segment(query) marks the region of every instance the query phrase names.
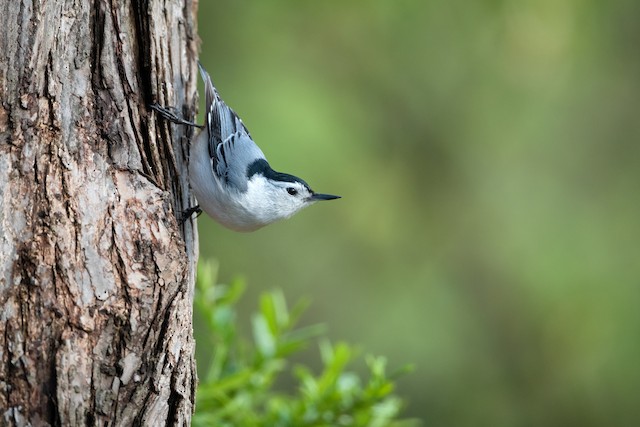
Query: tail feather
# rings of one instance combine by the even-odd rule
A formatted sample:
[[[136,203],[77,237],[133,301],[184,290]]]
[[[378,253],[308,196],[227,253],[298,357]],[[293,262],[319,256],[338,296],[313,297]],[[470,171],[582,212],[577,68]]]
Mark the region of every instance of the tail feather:
[[[209,151],[212,157],[216,157],[217,146],[222,143],[238,131],[242,131],[250,136],[248,131],[237,114],[222,101],[209,75],[200,62],[198,63],[201,75],[205,85],[206,113],[206,124],[209,135]]]

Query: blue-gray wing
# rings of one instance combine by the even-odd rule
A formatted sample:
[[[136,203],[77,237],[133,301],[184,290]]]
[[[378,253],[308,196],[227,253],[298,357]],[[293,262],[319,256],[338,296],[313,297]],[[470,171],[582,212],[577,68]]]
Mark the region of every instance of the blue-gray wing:
[[[247,175],[249,167],[257,159],[264,159],[265,157],[259,147],[255,144],[247,133],[240,131],[231,135],[222,143],[217,145],[215,156],[212,157],[212,167],[216,175],[230,186],[234,187],[238,190],[243,192],[247,190]]]
[[[227,184],[234,186],[241,191],[246,191],[246,174],[248,166],[257,158],[264,158],[264,154],[253,141],[248,131],[237,114],[222,101],[209,76],[205,69],[199,64],[200,71],[205,85],[206,111],[206,123],[209,139],[209,152],[214,173],[221,179],[225,180]]]

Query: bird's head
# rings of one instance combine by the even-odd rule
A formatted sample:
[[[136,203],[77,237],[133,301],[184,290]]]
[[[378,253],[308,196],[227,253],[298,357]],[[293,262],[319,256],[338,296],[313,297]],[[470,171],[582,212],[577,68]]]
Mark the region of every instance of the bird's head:
[[[341,196],[317,193],[313,191],[305,181],[295,176],[273,171],[265,160],[260,171],[253,174],[249,180],[249,186],[247,195],[251,202],[252,210],[267,223],[290,217],[302,209],[319,201],[337,199]]]

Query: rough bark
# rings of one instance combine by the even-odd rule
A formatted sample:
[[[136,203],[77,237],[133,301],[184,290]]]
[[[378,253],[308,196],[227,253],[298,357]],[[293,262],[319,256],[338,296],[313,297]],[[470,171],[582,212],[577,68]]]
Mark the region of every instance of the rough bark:
[[[69,426],[189,425],[194,403],[195,377],[192,329],[192,303],[197,237],[191,223],[181,226],[176,217],[189,203],[186,167],[188,129],[171,128],[156,119],[147,106],[152,102],[181,107],[186,118],[194,115],[196,90],[196,0],[157,1],[71,0],[3,0],[0,8],[0,317],[0,425]]]

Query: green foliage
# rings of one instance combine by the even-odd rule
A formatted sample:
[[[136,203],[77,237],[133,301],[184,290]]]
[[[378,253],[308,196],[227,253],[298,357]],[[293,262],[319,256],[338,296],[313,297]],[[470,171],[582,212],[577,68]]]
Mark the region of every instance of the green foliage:
[[[221,260],[220,280],[226,283],[239,271],[253,284],[242,299],[252,305],[264,284],[277,284],[286,295],[312,294],[314,307],[304,314],[306,323],[327,322],[331,338],[356,342],[395,361],[424,361],[417,372],[402,379],[402,393],[412,404],[402,413],[426,420],[428,425],[464,427],[487,426],[603,427],[640,425],[640,340],[637,333],[640,322],[640,196],[640,53],[640,0],[577,0],[285,1],[199,1],[201,57],[226,102],[239,114],[275,169],[301,176],[318,191],[339,194],[343,199],[314,206],[286,221],[250,234],[238,234],[217,225],[204,214],[199,218],[201,255]],[[316,357],[315,345],[296,360]]]
[[[403,413],[427,420],[429,425],[462,427],[491,426],[599,427],[640,425],[640,341],[638,337],[640,289],[640,196],[640,53],[640,0],[588,0],[274,1],[199,1],[201,59],[227,103],[238,112],[275,169],[301,176],[317,190],[342,195],[342,200],[315,205],[286,221],[247,235],[225,230],[203,214],[199,220],[202,256],[217,256],[223,266],[219,276],[226,284],[236,271],[261,284],[277,283],[286,295],[312,294],[315,306],[304,315],[308,323],[327,322],[332,336],[357,342],[394,360],[425,361],[415,373],[402,379],[402,395],[412,403]],[[251,286],[244,299],[256,302],[260,286]]]
[[[215,268],[210,264],[200,264],[195,299],[196,314],[200,321],[195,323],[206,330],[198,345],[210,346],[211,356],[198,362],[200,382],[196,397],[196,412],[193,418],[193,426],[367,426],[371,427],[416,425],[410,422],[396,419],[403,405],[401,398],[393,394],[394,384],[386,374],[386,360],[382,357],[365,356],[368,378],[362,379],[346,367],[358,356],[354,348],[344,343],[332,344],[323,338],[319,342],[323,370],[317,375],[307,366],[290,366],[289,357],[323,334],[324,328],[319,325],[295,327],[308,303],[302,302],[289,309],[282,293],[278,291],[265,292],[260,299],[260,310],[252,317],[253,343],[238,335],[235,306],[245,289],[244,281],[237,280],[229,285],[214,285],[216,277]],[[277,390],[274,384],[279,375],[290,372],[298,383],[296,394],[290,394]]]

